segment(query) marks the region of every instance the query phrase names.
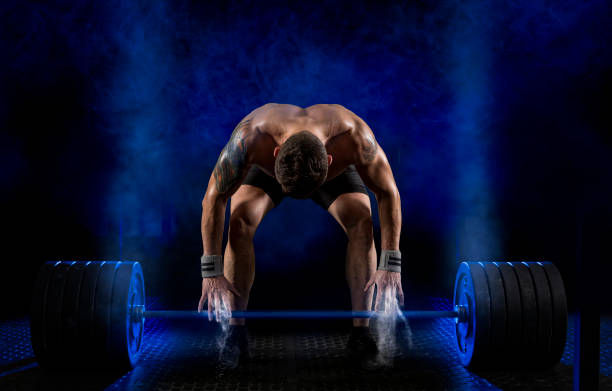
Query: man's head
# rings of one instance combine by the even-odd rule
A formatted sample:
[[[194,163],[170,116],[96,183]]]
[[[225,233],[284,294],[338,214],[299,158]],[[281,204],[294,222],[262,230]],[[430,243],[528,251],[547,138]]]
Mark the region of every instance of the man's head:
[[[275,176],[277,180],[281,185],[283,192],[292,197],[297,198],[306,198],[320,186],[324,183],[327,176],[328,167],[331,162],[331,156],[327,154],[325,147],[321,141],[311,133],[307,131],[302,131],[291,136],[279,147],[275,147],[274,154],[276,158],[275,163]]]

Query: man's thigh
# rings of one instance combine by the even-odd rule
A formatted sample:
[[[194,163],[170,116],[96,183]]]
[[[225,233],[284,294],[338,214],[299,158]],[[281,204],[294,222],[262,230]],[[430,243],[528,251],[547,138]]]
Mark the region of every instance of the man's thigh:
[[[258,226],[266,213],[274,207],[274,203],[269,195],[263,190],[261,188],[249,185],[241,185],[237,191],[232,195],[230,203],[231,219],[239,218],[245,221],[249,225]]]
[[[357,224],[366,220],[371,220],[371,214],[370,199],[368,195],[360,192],[355,192],[351,193],[344,193],[337,197],[328,209],[329,213],[334,217],[346,232]]]

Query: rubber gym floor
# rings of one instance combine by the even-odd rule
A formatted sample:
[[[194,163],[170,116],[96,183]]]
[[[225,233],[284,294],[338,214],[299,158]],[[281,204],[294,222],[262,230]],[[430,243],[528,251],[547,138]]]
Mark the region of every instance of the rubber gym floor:
[[[329,327],[322,329],[320,323],[301,322],[300,327],[289,328],[281,332],[262,327],[249,328],[251,359],[248,365],[233,371],[222,370],[216,363],[218,329],[215,325],[199,319],[183,320],[148,319],[145,324],[145,337],[140,361],[134,369],[126,373],[87,372],[47,372],[37,366],[30,345],[29,323],[27,318],[0,322],[1,345],[0,350],[0,390],[234,390],[238,391],[265,390],[485,390],[572,390],[573,330],[573,316],[570,316],[567,342],[561,363],[547,371],[471,371],[458,364],[454,346],[453,319],[410,320],[411,339],[406,332],[400,333],[392,365],[377,371],[367,371],[347,365],[343,352],[349,335],[346,327]],[[601,322],[600,390],[612,390],[612,316],[603,316]],[[447,299],[429,298],[432,309],[449,310],[451,306]],[[156,305],[150,300],[149,308],[154,309]]]

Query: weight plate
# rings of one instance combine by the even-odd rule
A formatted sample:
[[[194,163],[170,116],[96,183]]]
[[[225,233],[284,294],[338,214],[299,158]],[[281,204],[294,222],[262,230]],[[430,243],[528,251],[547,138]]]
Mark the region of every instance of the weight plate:
[[[33,350],[38,362],[44,365],[46,361],[45,353],[44,328],[45,319],[44,318],[45,311],[46,295],[50,278],[53,273],[54,263],[48,262],[41,266],[35,284],[32,300],[30,315],[30,323],[31,341]]]
[[[462,305],[467,309],[467,322],[456,322],[455,326],[456,346],[460,361],[464,366],[468,366],[472,359],[474,348],[474,325],[476,322],[476,315],[474,309],[474,287],[470,271],[467,264],[463,261],[459,266],[456,276],[453,298],[453,306]]]
[[[474,284],[474,292],[476,320],[475,331],[476,329],[474,354],[471,365],[476,366],[486,366],[490,358],[491,349],[490,345],[491,331],[491,300],[485,271],[483,265],[479,262],[470,262],[468,263]]]
[[[98,277],[95,294],[94,305],[94,318],[93,329],[94,345],[92,350],[96,356],[98,364],[104,366],[108,364],[108,352],[109,338],[111,326],[111,305],[113,285],[118,262],[104,262],[101,267]]]
[[[454,299],[454,303],[468,305],[468,314],[469,322],[465,323],[457,323],[456,328],[457,346],[461,363],[466,366],[474,366],[486,364],[490,350],[491,303],[487,281],[483,266],[476,262],[462,262],[459,267],[456,278]]]
[[[79,347],[77,344],[77,330],[79,307],[79,295],[84,274],[88,264],[87,262],[74,262],[68,271],[64,290],[61,317],[61,332],[60,338],[63,347],[62,352],[61,362],[68,366],[72,367],[79,358],[78,353]]]
[[[64,289],[67,278],[68,272],[72,264],[71,262],[59,262],[54,265],[53,271],[48,284],[45,307],[44,324],[44,329],[45,349],[49,359],[46,364],[55,367],[63,364],[59,357],[64,348],[61,339],[61,319]]]
[[[109,348],[110,355],[114,365],[120,367],[131,367],[136,363],[139,354],[144,325],[144,317],[132,317],[130,309],[135,305],[144,305],[144,284],[142,270],[138,262],[121,262],[118,268],[115,276],[112,299],[111,314],[111,328]]]
[[[491,349],[496,352],[487,363],[490,367],[498,365],[502,362],[506,352],[506,297],[505,288],[500,273],[496,264],[489,262],[482,262],[481,265],[484,268],[489,288],[489,292],[491,303],[491,324],[490,328],[491,334]]]
[[[510,367],[519,365],[522,361],[523,357],[520,347],[523,333],[521,298],[521,294],[516,275],[512,266],[505,262],[498,262],[497,265],[504,285],[506,297],[506,316],[507,336],[506,343],[507,347],[504,360],[504,365]]]
[[[96,288],[99,274],[104,262],[89,262],[86,266],[79,295],[79,308],[77,321],[77,338],[76,342],[79,360],[76,366],[92,366],[91,362],[95,360],[95,352],[93,352],[94,338],[94,320],[95,298]]]
[[[564,286],[560,272],[552,263],[547,262],[539,263],[543,268],[549,281],[550,290],[552,301],[552,327],[550,347],[546,359],[546,366],[552,366],[558,363],[561,359],[565,347],[567,330],[567,304]]]
[[[551,346],[552,324],[552,301],[550,288],[546,273],[541,265],[537,263],[530,262],[525,263],[528,267],[534,282],[536,294],[538,310],[538,333],[537,352],[534,357],[537,357],[536,367],[543,367],[547,366],[547,356]]]
[[[132,316],[129,320],[128,328],[129,350],[130,359],[132,363],[136,361],[140,350],[144,333],[144,323],[145,319],[143,313],[139,316]],[[146,310],[145,305],[145,289],[143,273],[139,263],[136,263],[130,285],[129,298],[128,300],[130,309],[139,306],[141,307],[143,311]]]
[[[522,342],[519,348],[523,362],[521,366],[530,366],[534,364],[532,362],[534,349],[537,343],[538,327],[538,314],[536,302],[536,295],[534,285],[528,267],[522,263],[515,262],[511,263],[518,281],[521,297],[523,329]]]

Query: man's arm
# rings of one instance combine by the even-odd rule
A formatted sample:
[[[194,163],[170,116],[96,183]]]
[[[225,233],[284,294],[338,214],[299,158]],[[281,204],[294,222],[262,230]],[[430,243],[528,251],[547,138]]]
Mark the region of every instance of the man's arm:
[[[251,120],[249,115],[235,127],[230,139],[221,152],[209,181],[207,190],[202,203],[201,231],[204,251],[204,255],[222,255],[222,239],[224,227],[225,209],[229,198],[238,188],[246,175],[250,164],[249,157],[249,151],[253,139],[250,125]]]
[[[202,311],[205,303],[208,302],[208,318],[212,321],[212,312],[215,311],[217,322],[221,319],[220,314],[223,307],[221,303],[225,302],[225,308],[229,308],[230,298],[230,291],[239,296],[238,290],[223,276],[222,247],[222,239],[224,224],[225,210],[228,200],[241,184],[248,170],[250,162],[249,148],[251,148],[253,137],[250,126],[251,119],[250,114],[236,126],[229,141],[223,149],[219,157],[209,181],[207,190],[202,203],[201,230],[204,254],[201,259],[202,281],[202,293],[198,306],[198,311]]]
[[[399,245],[401,226],[401,203],[399,193],[389,164],[384,152],[377,143],[372,132],[365,122],[359,119],[355,133],[357,144],[356,164],[359,174],[366,184],[375,195],[377,200],[381,229],[381,255],[377,272],[370,278],[363,291],[369,290],[375,283],[377,287],[375,310],[392,311],[398,310],[394,304],[396,295],[399,300],[399,306],[404,304],[404,296],[401,281],[401,255],[399,251]]]
[[[384,152],[377,143],[371,130],[365,122],[359,120],[357,134],[358,145],[357,162],[357,169],[361,177],[370,190],[374,193],[377,201],[381,228],[381,248],[387,250],[392,250],[399,251],[399,246],[401,226],[401,204],[399,192],[396,185],[391,168]]]

